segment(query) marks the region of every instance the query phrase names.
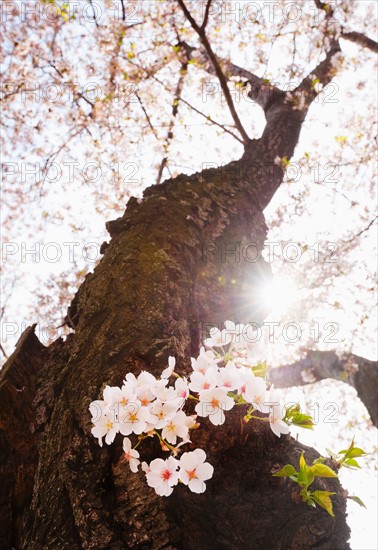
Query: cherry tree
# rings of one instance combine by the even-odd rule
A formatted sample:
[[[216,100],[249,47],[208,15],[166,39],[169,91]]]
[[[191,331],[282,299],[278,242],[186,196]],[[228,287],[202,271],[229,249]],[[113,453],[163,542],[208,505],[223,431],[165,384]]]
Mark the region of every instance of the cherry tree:
[[[4,152],[6,269],[17,261],[17,240],[67,226],[85,242],[92,217],[120,217],[105,224],[110,238],[98,231],[102,258],[92,273],[79,261],[63,277],[55,275],[38,295],[44,317],[57,319],[72,297],[73,286],[86,274],[63,319],[66,335],[45,347],[34,334],[34,324],[25,331],[1,373],[5,495],[1,510],[5,545],[26,548],[212,548],[348,547],[349,530],[345,518],[345,494],[336,480],[327,480],[318,487],[335,492],[334,518],[298,502],[290,484],[271,475],[288,462],[297,463],[304,448],[307,462],[319,454],[284,435],[278,440],[265,424],[241,427],[242,414],[232,414],[217,431],[209,422],[193,436],[193,443],[205,450],[216,473],[201,496],[179,490],[165,499],[145,487],[144,477],[125,468],[120,441],[101,449],[90,436],[91,420],[88,407],[107,384],[120,384],[127,371],[137,375],[144,370],[158,377],[172,354],[176,358],[178,375],[186,376],[209,327],[231,319],[240,323],[263,323],[268,309],[261,299],[263,286],[271,283],[271,266],[263,251],[267,236],[266,211],[274,240],[281,243],[291,241],[290,219],[314,208],[314,195],[323,187],[332,199],[329,212],[336,212],[340,194],[352,215],[340,231],[342,262],[324,262],[335,252],[321,226],[318,233],[326,245],[313,250],[318,261],[294,264],[309,278],[303,311],[313,312],[328,300],[337,284],[345,285],[346,272],[374,225],[372,170],[374,159],[371,91],[365,90],[378,47],[374,39],[374,4],[362,9],[354,2],[239,3],[235,2],[121,2],[3,2],[2,20],[5,30],[2,96],[5,131]],[[299,385],[327,378],[343,379],[355,387],[376,425],[378,411],[371,391],[376,378],[376,364],[345,346],[343,350],[309,350],[269,374],[275,386]],[[326,127],[337,128],[330,160],[328,137],[299,151],[301,138],[325,109]],[[366,264],[366,276],[358,288],[356,315],[362,331],[369,323],[367,300],[371,294],[371,266]],[[8,306],[2,311],[6,322],[17,281],[7,276]],[[273,266],[294,266],[279,245]],[[159,446],[146,442],[147,458],[158,460]],[[331,178],[343,166],[346,182],[342,187]],[[59,300],[45,300],[57,283]],[[313,181],[295,177],[307,167]],[[331,117],[335,96],[340,113]],[[364,110],[348,108],[363,100]],[[353,283],[342,296],[356,292]]]

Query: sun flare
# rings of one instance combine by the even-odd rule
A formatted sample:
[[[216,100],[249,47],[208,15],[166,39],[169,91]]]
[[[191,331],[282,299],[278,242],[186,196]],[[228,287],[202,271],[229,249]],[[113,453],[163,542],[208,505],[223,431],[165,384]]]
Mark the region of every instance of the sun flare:
[[[278,314],[282,315],[287,313],[292,304],[296,301],[297,295],[297,290],[293,282],[286,277],[281,277],[277,275],[274,280],[264,285],[261,290],[261,298],[264,305],[268,308],[270,313]]]

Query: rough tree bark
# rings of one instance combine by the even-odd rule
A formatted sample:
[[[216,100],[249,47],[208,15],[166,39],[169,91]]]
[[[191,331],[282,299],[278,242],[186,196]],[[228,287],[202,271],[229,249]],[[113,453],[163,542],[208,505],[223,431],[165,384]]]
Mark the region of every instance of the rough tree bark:
[[[319,482],[318,489],[335,490],[334,503],[335,518],[298,502],[291,485],[270,475],[288,462],[296,464],[303,448],[309,461],[319,455],[287,436],[277,439],[266,426],[246,425],[242,433],[239,414],[230,414],[221,430],[208,423],[193,436],[193,444],[203,446],[216,470],[205,494],[195,496],[178,487],[170,498],[160,498],[146,485],[143,474],[133,475],[122,460],[120,443],[101,449],[90,434],[91,422],[87,405],[99,396],[104,384],[121,384],[126,371],[138,373],[143,369],[159,375],[169,355],[176,355],[179,373],[188,373],[190,356],[197,353],[205,327],[232,318],[240,322],[262,321],[265,313],[258,308],[258,281],[270,274],[265,262],[225,261],[222,252],[237,244],[253,243],[261,251],[266,234],[263,210],[282,181],[283,171],[276,158],[291,158],[308,108],[315,94],[310,85],[315,75],[326,85],[333,76],[331,58],[339,49],[336,42],[325,59],[291,95],[274,88],[262,89],[259,98],[268,122],[261,139],[248,141],[242,158],[225,166],[188,176],[184,175],[147,189],[142,202],[131,198],[123,217],[107,224],[111,240],[97,269],[85,279],[68,311],[67,321],[75,331],[65,341],[59,340],[45,349],[29,328],[1,373],[0,388],[2,411],[0,430],[1,460],[3,486],[0,504],[2,547],[33,550],[154,548],[203,549],[233,548],[258,549],[348,549],[349,528],[346,523],[345,496],[337,480]],[[156,456],[160,451],[153,444],[144,447],[146,460]]]

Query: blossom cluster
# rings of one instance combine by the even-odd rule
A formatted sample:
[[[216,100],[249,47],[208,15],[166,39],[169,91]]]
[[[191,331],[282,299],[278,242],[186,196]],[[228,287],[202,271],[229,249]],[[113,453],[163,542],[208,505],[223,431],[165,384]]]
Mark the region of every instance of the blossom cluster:
[[[197,358],[191,358],[192,371],[189,377],[181,377],[175,373],[176,359],[171,356],[159,379],[144,370],[137,376],[129,372],[121,387],[106,386],[103,392],[103,400],[93,401],[89,407],[94,425],[91,431],[102,447],[104,437],[106,444],[112,444],[118,432],[124,436],[123,445],[124,455],[132,472],[137,473],[140,464],[145,474],[148,485],[154,488],[158,495],[167,496],[171,494],[175,485],[180,482],[188,486],[191,491],[202,494],[206,488],[205,482],[212,477],[213,468],[206,460],[206,452],[201,449],[185,452],[178,458],[182,446],[191,443],[189,431],[199,427],[198,417],[207,418],[215,426],[225,423],[225,411],[229,411],[235,406],[246,405],[248,409],[244,417],[246,422],[252,419],[268,422],[274,434],[279,437],[289,432],[288,424],[279,416],[280,404],[277,392],[273,387],[268,388],[266,377],[266,365],[261,360],[256,344],[252,344],[248,333],[254,329],[249,325],[238,325],[226,320],[224,329],[212,328]],[[155,458],[149,465],[141,461],[137,448],[146,437],[158,437],[163,450],[171,453],[166,460]],[[188,399],[196,401],[195,414],[187,415],[183,409]],[[129,436],[138,438],[134,447]],[[254,416],[255,410],[268,416]]]

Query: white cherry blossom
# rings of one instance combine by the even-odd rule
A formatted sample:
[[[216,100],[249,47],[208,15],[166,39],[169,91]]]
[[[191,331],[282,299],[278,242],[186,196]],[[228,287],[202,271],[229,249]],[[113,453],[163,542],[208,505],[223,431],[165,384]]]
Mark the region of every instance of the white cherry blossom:
[[[176,414],[178,409],[179,403],[178,401],[171,401],[164,403],[158,399],[150,406],[151,419],[151,423],[155,429],[161,429],[165,427],[168,423]]]
[[[145,385],[139,386],[136,389],[136,393],[137,397],[143,406],[148,406],[155,398],[155,396],[153,392],[154,387],[151,386],[147,384],[143,384]]]
[[[178,473],[177,471],[179,463],[174,457],[170,457],[165,460],[159,458],[152,461],[149,466],[149,471],[146,472],[146,476],[147,482],[150,487],[154,488],[156,493],[161,496],[168,496],[173,492],[173,488],[178,482]]]
[[[114,415],[114,411],[110,411],[107,409],[103,409],[101,416],[94,426],[91,430],[92,435],[97,438],[100,446],[103,446],[102,438],[105,437],[105,443],[109,445],[114,441],[116,435],[119,431],[119,423],[115,421]]]
[[[270,413],[269,417],[270,427],[274,434],[278,437],[282,434],[288,434],[290,431],[289,426],[281,419],[273,413]]]
[[[180,459],[180,463],[179,478],[184,484],[188,486],[191,491],[197,493],[203,493],[206,489],[206,485],[204,482],[212,477],[214,469],[212,465],[206,462],[206,453],[201,449],[193,450],[195,451],[183,453]]]
[[[205,351],[205,347],[201,347],[199,356],[195,359],[196,358],[191,358],[191,364],[193,371],[197,372],[198,371],[204,374],[208,368],[216,366],[219,361],[212,350]]]
[[[240,373],[240,369],[236,367],[232,361],[229,361],[225,367],[218,370],[220,371],[217,374],[217,386],[227,389],[227,391],[237,390],[242,386],[242,381]]]
[[[121,389],[122,388],[109,386],[107,385],[104,390],[103,393],[103,398],[105,402],[108,406],[110,406],[119,401],[121,397]]]
[[[189,429],[187,423],[187,417],[183,411],[179,411],[174,417],[167,422],[162,431],[162,436],[169,444],[175,445],[178,437],[182,438],[184,440],[188,438]]]
[[[185,402],[189,395],[189,391],[188,382],[186,378],[177,378],[175,382],[175,390],[178,398],[179,398]]]
[[[260,377],[253,376],[246,384],[245,389],[243,396],[246,401],[254,406],[254,408],[258,410],[263,413],[269,413],[271,408],[265,403],[267,399],[268,393],[266,388],[266,384],[265,380]]]
[[[176,361],[175,357],[171,356],[169,356],[168,361],[168,367],[162,371],[161,378],[164,379],[168,379],[172,374],[173,373],[176,362]]]
[[[205,340],[205,345],[208,347],[220,347],[228,345],[232,341],[232,337],[230,333],[227,329],[221,331],[216,327],[210,328],[210,337]]]
[[[209,367],[204,374],[201,372],[193,372],[190,377],[189,389],[194,392],[198,393],[204,390],[211,389],[216,387],[218,382],[217,373],[218,375],[218,370],[213,367]]]
[[[140,463],[139,456],[139,452],[134,449],[132,449],[132,445],[130,439],[126,437],[124,437],[123,444],[123,448],[125,455],[125,459],[129,462],[130,470],[134,473],[138,472],[138,467]]]
[[[143,406],[139,403],[132,403],[120,410],[119,425],[119,430],[121,434],[126,436],[134,433],[138,435],[145,431],[146,431],[147,425],[151,419],[150,413],[148,408]]]
[[[167,386],[168,379],[162,379],[158,380],[154,388],[151,389],[154,396],[164,402],[172,400],[177,399],[177,395],[175,389],[171,385]]]
[[[290,430],[287,424],[282,420],[281,415],[282,407],[280,401],[279,394],[272,384],[270,389],[267,393],[267,399],[266,403],[270,406],[270,412],[269,419],[270,427],[274,434],[278,437],[282,434],[289,434]]]
[[[248,387],[253,384],[255,377],[255,376],[250,368],[243,367],[241,368],[240,369],[241,385],[239,388],[238,393],[242,395],[245,400],[247,397]]]
[[[209,420],[215,425],[220,425],[224,423],[225,419],[224,411],[232,409],[234,405],[234,400],[227,395],[227,390],[220,388],[213,389],[202,391],[199,395],[200,402],[196,405],[195,410],[198,415],[204,417],[209,417]]]

